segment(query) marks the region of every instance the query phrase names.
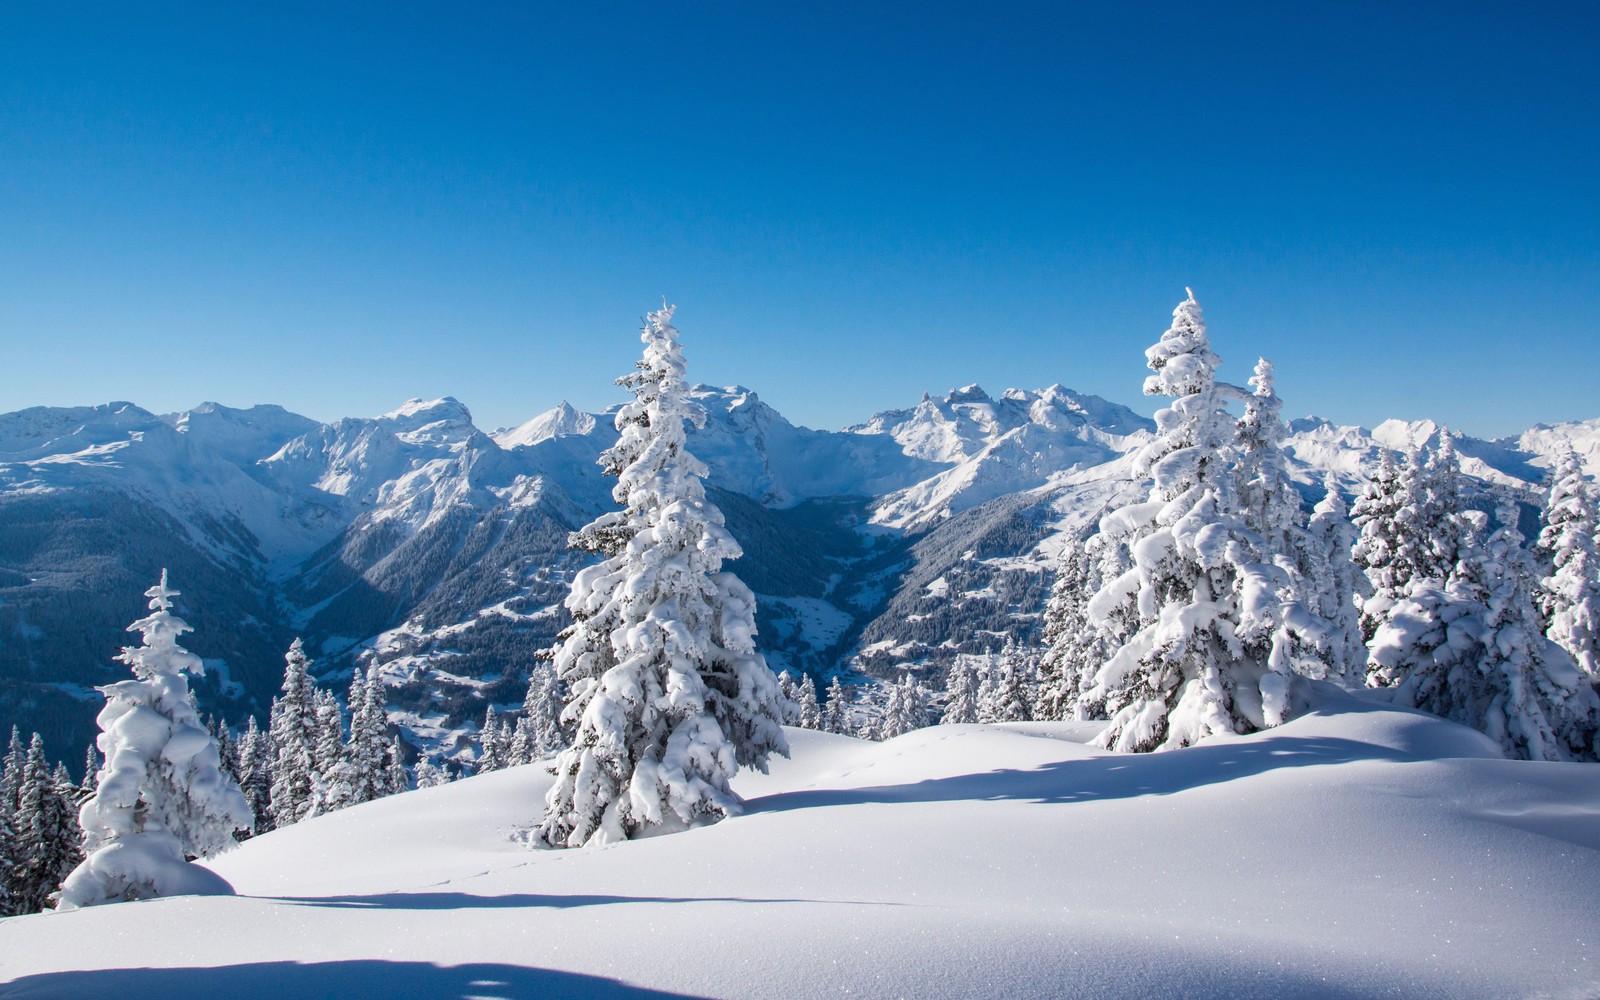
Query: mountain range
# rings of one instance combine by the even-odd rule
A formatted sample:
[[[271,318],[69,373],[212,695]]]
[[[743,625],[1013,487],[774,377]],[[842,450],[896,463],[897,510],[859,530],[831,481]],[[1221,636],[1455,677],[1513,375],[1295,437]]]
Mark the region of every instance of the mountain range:
[[[518,708],[530,663],[564,626],[563,596],[585,557],[568,549],[567,534],[613,504],[595,459],[616,437],[611,413],[582,413],[564,403],[517,427],[482,431],[458,400],[412,400],[384,415],[322,424],[271,405],[238,410],[210,402],[178,414],[155,414],[126,402],[75,408],[41,407],[0,415],[0,723],[43,732],[53,755],[74,760],[92,739],[100,685],[124,676],[114,657],[143,608],[142,592],[167,567],[208,674],[194,683],[203,709],[237,725],[250,713],[263,717],[281,677],[284,649],[302,635],[324,683],[343,685],[356,662],[381,664],[392,719],[413,749],[468,758],[483,707]],[[1154,425],[1125,406],[1058,386],[990,395],[973,384],[834,432],[795,426],[745,387],[695,387],[706,417],[689,446],[710,467],[709,489],[746,552],[732,567],[759,594],[761,646],[775,669],[884,676],[909,668],[937,678],[954,654],[1034,641],[1061,547],[1107,508],[1141,493],[1130,458]],[[1326,475],[1351,492],[1383,454],[1437,442],[1439,425],[1390,420],[1370,430],[1309,418],[1292,422],[1286,450],[1308,503],[1320,497]],[[1554,454],[1573,446],[1592,475],[1600,468],[1600,420],[1539,426],[1511,439],[1457,438],[1464,468],[1481,494],[1511,494],[1533,518],[1537,487]]]

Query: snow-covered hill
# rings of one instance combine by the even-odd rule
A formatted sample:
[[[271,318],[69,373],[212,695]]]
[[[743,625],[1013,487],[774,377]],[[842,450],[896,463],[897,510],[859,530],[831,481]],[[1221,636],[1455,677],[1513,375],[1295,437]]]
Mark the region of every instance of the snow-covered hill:
[[[610,487],[594,460],[615,438],[611,413],[586,414],[562,404],[516,428],[485,434],[458,400],[411,400],[388,414],[322,425],[268,405],[239,411],[211,403],[163,417],[124,402],[84,408],[38,408],[0,416],[0,723],[48,732],[54,755],[75,759],[92,732],[94,685],[120,676],[109,660],[142,607],[138,595],[167,566],[197,627],[192,646],[215,668],[198,690],[203,707],[236,721],[267,707],[289,639],[303,634],[326,680],[341,687],[355,658],[371,656],[383,664],[393,715],[415,745],[464,753],[485,704],[516,708],[528,661],[562,627],[561,597],[581,558],[566,550],[566,534],[611,505]],[[697,386],[693,392],[708,419],[690,438],[746,555],[735,567],[759,594],[762,646],[776,665],[820,675],[842,668],[886,674],[908,668],[936,678],[953,655],[1033,636],[1063,539],[1136,490],[1129,455],[1148,436],[1151,423],[1125,407],[1058,386],[990,395],[972,385],[836,432],[796,427],[745,387]],[[1437,425],[1391,421],[1369,431],[1310,418],[1294,423],[1288,444],[1293,474],[1314,499],[1327,471],[1352,490],[1382,452],[1437,440]],[[1458,443],[1465,467],[1486,487],[1527,498],[1553,456],[1571,442],[1594,468],[1600,461],[1600,420],[1533,429],[1516,438]]]
[[[1503,760],[1483,736],[1433,718],[1336,696],[1321,711],[1268,732],[1167,753],[1125,756],[1085,748],[1081,724],[933,727],[881,744],[792,730],[793,759],[737,781],[749,812],[706,829],[590,850],[530,851],[520,837],[539,817],[549,776],[532,765],[381,800],[268,834],[213,862],[240,896],[167,899],[0,920],[0,998],[439,997],[1061,998],[1424,998],[1592,997],[1600,994],[1593,938],[1600,902],[1600,768]]]

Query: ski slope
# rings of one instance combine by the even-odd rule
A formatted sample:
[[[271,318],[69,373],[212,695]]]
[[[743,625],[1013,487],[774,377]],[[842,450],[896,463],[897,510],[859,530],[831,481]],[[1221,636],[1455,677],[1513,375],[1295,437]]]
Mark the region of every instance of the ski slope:
[[[793,758],[737,782],[750,804],[746,815],[688,833],[581,851],[529,850],[520,838],[538,819],[549,777],[536,767],[517,768],[370,803],[258,838],[212,863],[239,897],[177,898],[0,920],[0,997],[820,997],[1591,997],[1600,995],[1600,766],[1504,761],[1485,737],[1445,721],[1333,695],[1321,711],[1269,732],[1163,754],[1120,756],[1075,743],[1094,734],[1081,723],[933,727],[881,744],[790,729]]]

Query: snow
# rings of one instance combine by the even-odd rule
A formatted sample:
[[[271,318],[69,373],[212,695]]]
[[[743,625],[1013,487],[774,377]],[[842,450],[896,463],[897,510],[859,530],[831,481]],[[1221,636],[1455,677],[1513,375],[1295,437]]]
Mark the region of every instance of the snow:
[[[931,727],[882,744],[789,729],[794,758],[735,782],[749,803],[746,815],[685,833],[581,851],[530,851],[519,839],[537,820],[549,776],[531,765],[376,801],[262,836],[213,863],[240,897],[174,898],[0,921],[0,972],[6,997],[159,995],[172,998],[258,995],[866,997],[1432,997],[1591,996],[1600,991],[1592,938],[1600,893],[1600,768],[1503,760],[1481,734],[1425,716],[1334,697],[1321,711],[1262,735],[1220,738],[1167,754],[1122,756],[1082,747],[1083,724]]]

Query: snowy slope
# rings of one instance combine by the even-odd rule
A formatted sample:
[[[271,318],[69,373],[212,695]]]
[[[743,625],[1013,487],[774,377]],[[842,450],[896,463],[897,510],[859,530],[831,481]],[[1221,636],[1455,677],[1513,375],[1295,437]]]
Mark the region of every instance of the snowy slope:
[[[1445,722],[1347,700],[1276,730],[1163,754],[1119,757],[1069,742],[1072,726],[934,727],[880,745],[791,730],[794,759],[739,781],[749,813],[710,828],[595,850],[529,851],[517,839],[537,819],[548,778],[536,766],[515,769],[357,807],[262,837],[214,863],[241,897],[173,899],[0,920],[0,997],[635,997],[1371,997],[1586,997],[1600,995],[1593,934],[1600,911],[1600,768],[1500,760],[1483,737]]]

